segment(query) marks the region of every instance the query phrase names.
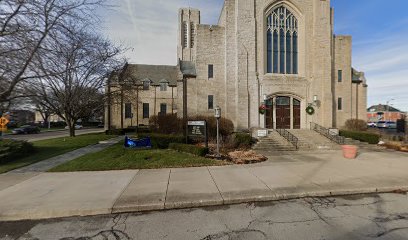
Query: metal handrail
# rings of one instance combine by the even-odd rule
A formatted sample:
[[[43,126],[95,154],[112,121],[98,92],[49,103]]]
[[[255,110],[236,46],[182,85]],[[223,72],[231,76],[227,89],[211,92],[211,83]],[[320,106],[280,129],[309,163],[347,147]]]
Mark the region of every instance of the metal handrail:
[[[329,139],[334,142],[338,144],[343,145],[345,144],[345,138],[342,136],[337,135],[330,133],[330,130],[326,128],[315,123],[311,122],[310,125],[311,129]]]
[[[300,149],[299,148],[298,144],[299,140],[298,138],[291,133],[285,129],[276,129],[277,132],[288,141],[293,145],[295,146],[296,150]]]

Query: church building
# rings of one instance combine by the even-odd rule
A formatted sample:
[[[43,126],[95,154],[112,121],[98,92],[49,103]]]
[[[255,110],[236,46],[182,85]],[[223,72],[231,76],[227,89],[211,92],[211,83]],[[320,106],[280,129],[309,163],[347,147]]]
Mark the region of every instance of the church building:
[[[185,111],[188,116],[201,115],[213,115],[215,106],[221,107],[223,117],[232,120],[237,130],[258,129],[308,129],[312,122],[328,128],[341,128],[347,119],[359,119],[366,120],[367,98],[367,84],[363,73],[352,68],[352,36],[334,35],[334,11],[330,5],[330,0],[225,0],[217,25],[201,24],[200,9],[183,8],[179,10],[177,53],[178,66],[155,66],[131,64],[124,67],[124,74],[112,81],[112,89],[119,86],[121,81],[131,81],[132,85],[137,86],[138,98],[134,101],[109,104],[108,118],[111,126],[122,127],[139,124],[148,124],[148,117],[153,115],[175,113],[181,118]]]

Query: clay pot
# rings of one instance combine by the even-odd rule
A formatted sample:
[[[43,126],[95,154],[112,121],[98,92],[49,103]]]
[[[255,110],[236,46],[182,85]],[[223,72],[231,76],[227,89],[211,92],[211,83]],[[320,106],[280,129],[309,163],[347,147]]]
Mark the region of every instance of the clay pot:
[[[351,159],[355,159],[357,155],[358,147],[353,145],[344,145],[342,146],[343,154],[344,158]]]

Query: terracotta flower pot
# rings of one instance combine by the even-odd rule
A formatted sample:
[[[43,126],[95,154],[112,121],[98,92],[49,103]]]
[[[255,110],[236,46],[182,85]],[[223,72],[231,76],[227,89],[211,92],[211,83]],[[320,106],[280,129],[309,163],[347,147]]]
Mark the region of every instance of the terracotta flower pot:
[[[355,159],[357,155],[358,147],[353,145],[344,145],[342,146],[343,154],[344,158],[351,159]]]

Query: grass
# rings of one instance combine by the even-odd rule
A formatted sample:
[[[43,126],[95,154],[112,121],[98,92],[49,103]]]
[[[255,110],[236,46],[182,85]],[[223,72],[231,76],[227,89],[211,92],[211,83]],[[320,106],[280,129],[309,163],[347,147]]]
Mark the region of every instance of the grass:
[[[64,137],[52,139],[33,142],[34,147],[36,148],[36,152],[28,156],[11,162],[0,164],[0,173],[6,172],[29,165],[44,160],[78,149],[90,145],[96,144],[100,141],[109,139],[115,137],[110,135],[100,134],[84,134],[86,135],[81,135],[74,138],[68,137]]]
[[[88,154],[76,159],[58,166],[49,171],[54,172],[90,171],[124,170],[125,169],[148,169],[169,168],[192,167],[223,165],[225,163],[215,160],[196,156],[171,150],[143,150],[125,149],[121,143],[119,143],[99,152]]]

